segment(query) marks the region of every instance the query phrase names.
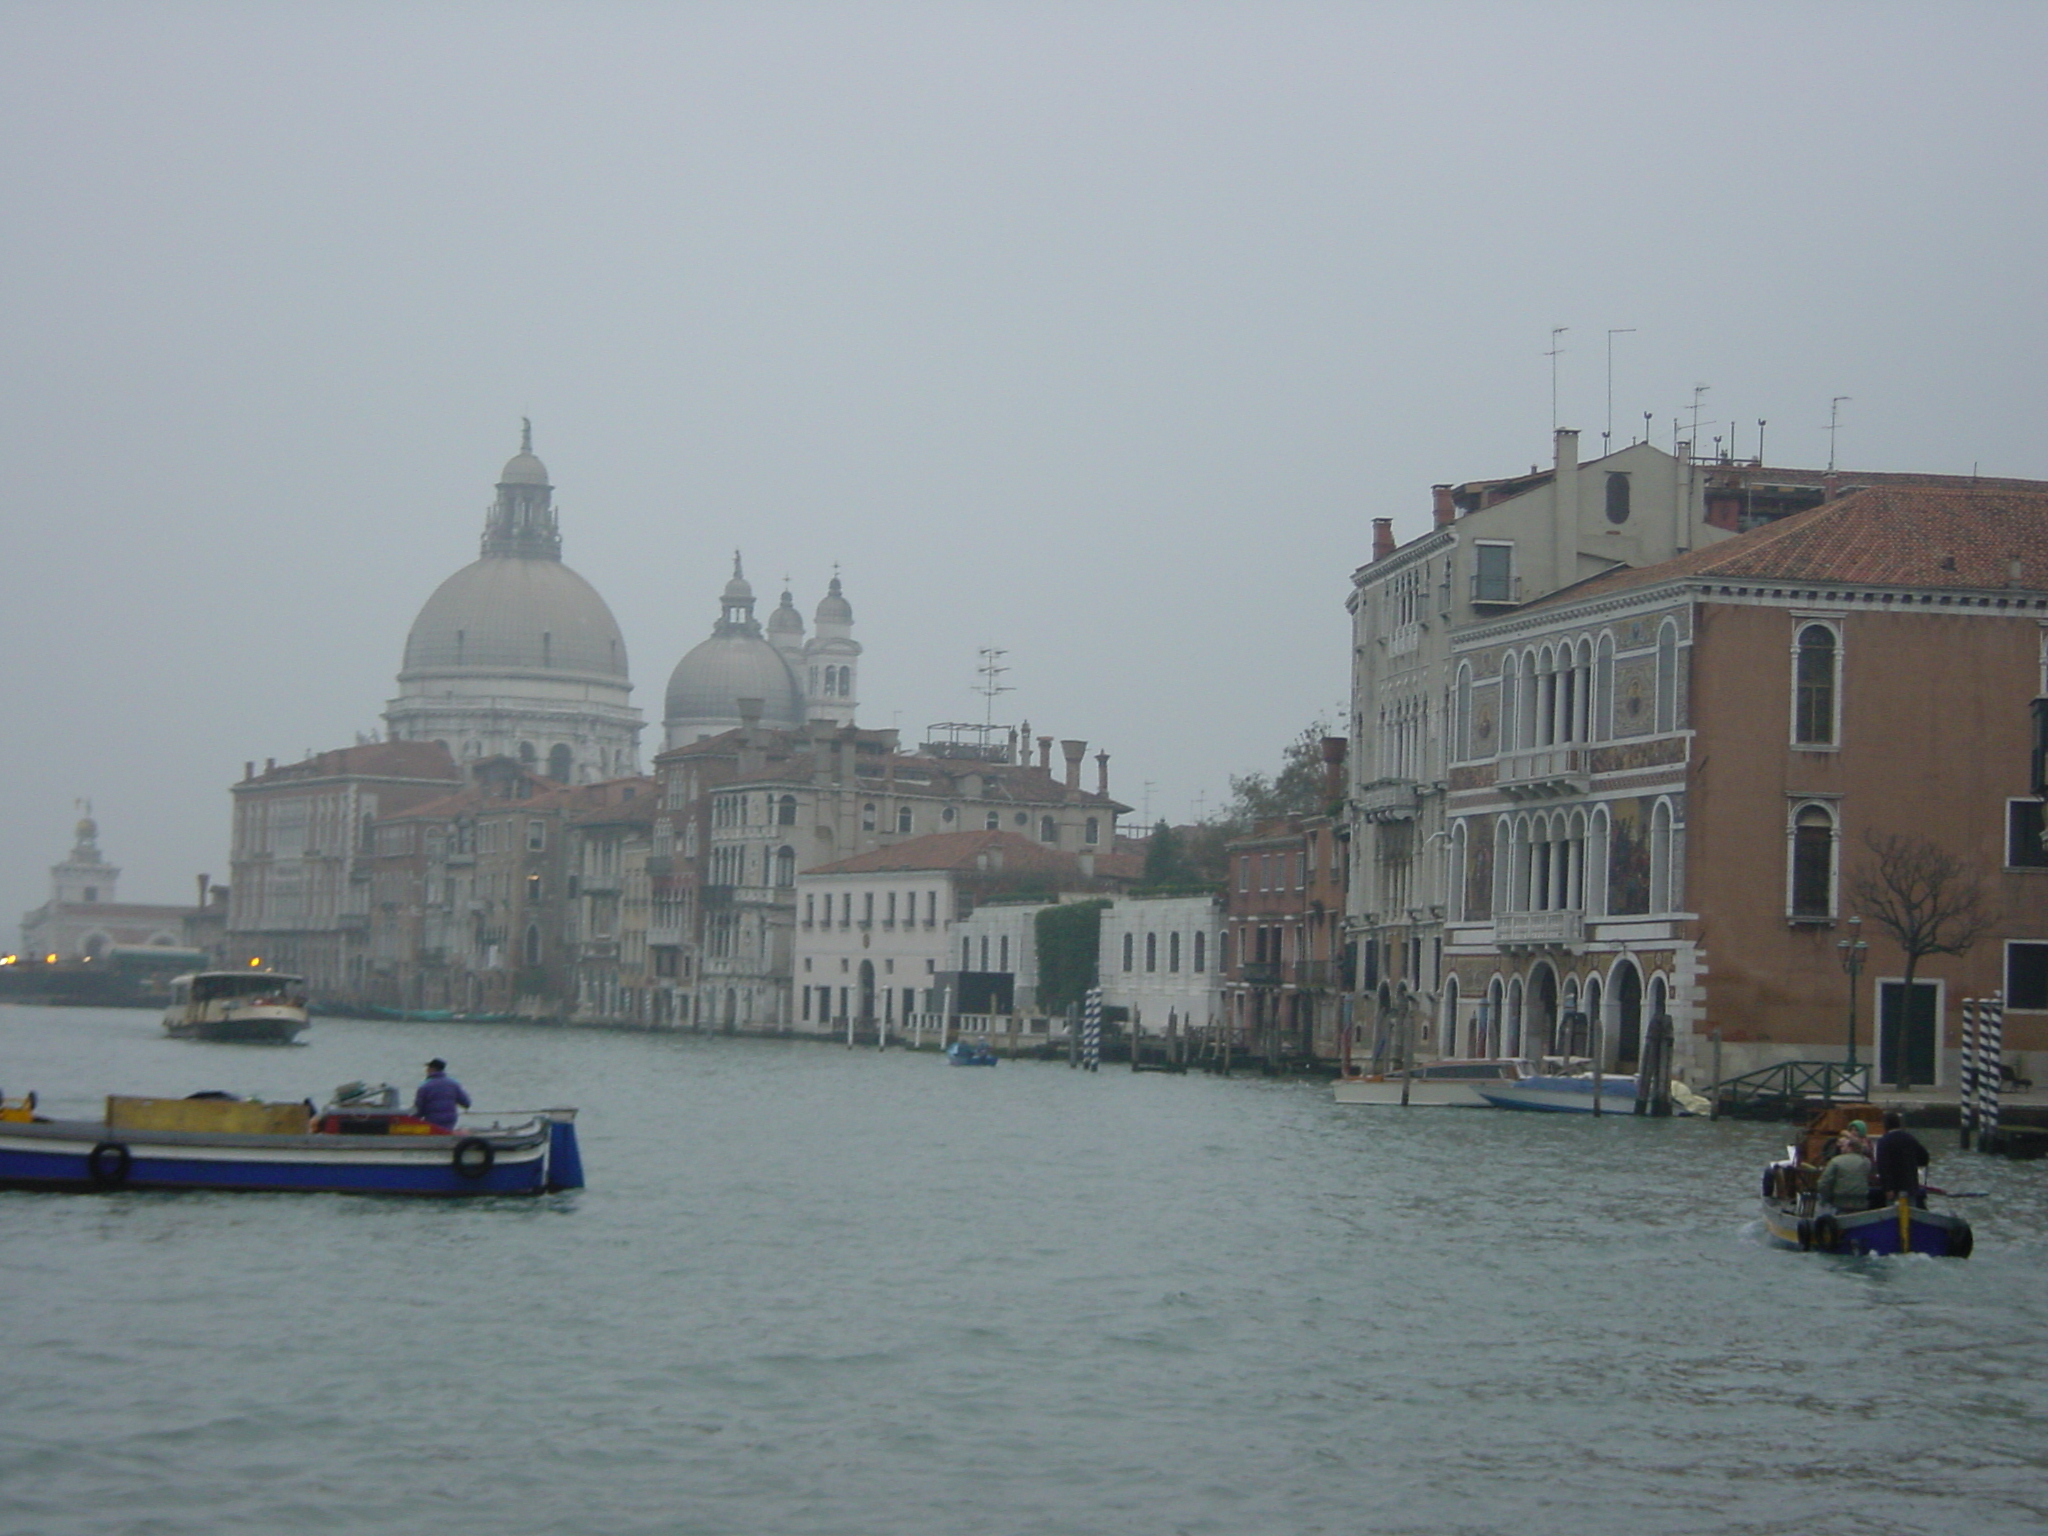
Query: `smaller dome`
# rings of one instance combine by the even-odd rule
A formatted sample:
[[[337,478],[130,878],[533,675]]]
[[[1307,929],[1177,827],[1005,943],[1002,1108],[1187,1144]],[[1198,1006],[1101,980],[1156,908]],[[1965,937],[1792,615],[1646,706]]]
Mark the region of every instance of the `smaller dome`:
[[[97,824],[90,816],[82,818],[77,824],[75,831],[76,840],[80,843],[91,843],[95,841],[97,836]]]
[[[697,645],[678,663],[671,676],[665,696],[665,721],[672,729],[698,725],[722,730],[737,722],[739,698],[760,698],[763,702],[763,725],[791,729],[804,721],[801,695],[787,662],[775,648],[757,635],[719,633]]]
[[[782,593],[780,604],[769,617],[766,627],[770,634],[789,634],[801,636],[804,630],[804,625],[800,615],[795,609],[791,592],[786,590]]]
[[[754,596],[751,586],[744,577],[740,551],[735,550],[734,557],[733,575],[723,589],[722,602],[727,605],[738,603],[752,604]]]
[[[550,486],[548,471],[540,459],[529,451],[522,451],[507,461],[498,484]]]
[[[850,603],[843,597],[840,579],[835,575],[830,582],[827,596],[819,602],[816,612],[816,620],[821,623],[831,622],[852,623],[853,613]]]

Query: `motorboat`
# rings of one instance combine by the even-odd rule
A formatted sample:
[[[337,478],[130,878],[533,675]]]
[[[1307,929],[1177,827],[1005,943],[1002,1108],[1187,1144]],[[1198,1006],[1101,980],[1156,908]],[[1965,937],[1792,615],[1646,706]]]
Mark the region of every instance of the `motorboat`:
[[[1340,1078],[1333,1087],[1334,1102],[1349,1105],[1399,1105],[1489,1107],[1482,1089],[1511,1085],[1531,1075],[1530,1062],[1512,1058],[1476,1058],[1417,1063],[1404,1076],[1400,1073]]]
[[[110,1095],[100,1119],[0,1116],[0,1188],[79,1192],[199,1190],[392,1194],[438,1197],[535,1194],[583,1187],[573,1108],[464,1115],[452,1132],[439,1130],[397,1108],[397,1089],[354,1084],[319,1111],[310,1102],[268,1103],[209,1093],[179,1100]]]
[[[977,1040],[971,1041],[962,1039],[953,1041],[946,1049],[946,1057],[951,1064],[957,1066],[995,1066],[999,1059],[992,1046],[985,1041]]]
[[[252,969],[198,972],[175,977],[171,984],[171,1001],[163,1016],[163,1027],[172,1037],[239,1043],[290,1043],[309,1027],[305,978],[267,970]]]
[[[1761,1218],[1766,1235],[1778,1247],[1838,1254],[1968,1257],[1974,1246],[1974,1234],[1968,1220],[1953,1210],[1931,1209],[1909,1197],[1863,1210],[1827,1209],[1817,1203],[1816,1187],[1828,1143],[1855,1118],[1876,1124],[1881,1114],[1875,1105],[1838,1103],[1817,1113],[1798,1142],[1787,1147],[1783,1158],[1766,1165],[1761,1185]]]
[[[1633,1077],[1605,1075],[1596,1080],[1592,1075],[1531,1074],[1513,1082],[1486,1083],[1477,1090],[1485,1103],[1499,1108],[1547,1112],[1629,1114],[1635,1111],[1638,1085]]]

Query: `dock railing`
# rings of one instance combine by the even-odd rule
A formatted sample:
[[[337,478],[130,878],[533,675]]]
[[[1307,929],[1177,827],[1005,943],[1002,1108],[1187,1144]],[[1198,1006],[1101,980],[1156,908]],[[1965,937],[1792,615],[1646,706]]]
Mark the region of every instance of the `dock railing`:
[[[1765,1115],[1791,1111],[1803,1104],[1817,1100],[1825,1102],[1836,1100],[1861,1101],[1868,1093],[1868,1066],[1852,1067],[1837,1061],[1788,1061],[1722,1081],[1710,1091],[1722,1114]]]

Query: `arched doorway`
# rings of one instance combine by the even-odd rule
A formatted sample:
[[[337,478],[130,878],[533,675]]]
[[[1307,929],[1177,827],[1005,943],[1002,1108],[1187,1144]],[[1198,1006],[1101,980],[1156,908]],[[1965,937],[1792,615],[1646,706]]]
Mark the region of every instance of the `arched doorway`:
[[[1492,1058],[1500,1055],[1500,1037],[1505,1005],[1505,995],[1502,980],[1496,975],[1490,982],[1484,1003],[1473,1055]]]
[[[1521,1057],[1524,1053],[1524,984],[1522,978],[1514,977],[1508,986],[1504,1027],[1504,1054],[1509,1057]]]
[[[1558,992],[1555,970],[1548,962],[1539,962],[1531,972],[1528,996],[1528,1019],[1527,1036],[1532,1054],[1557,1054]]]
[[[1442,1005],[1441,1052],[1444,1056],[1453,1057],[1457,1056],[1459,1025],[1459,985],[1456,975],[1451,975],[1445,979]]]
[[[1602,1016],[1603,988],[1598,975],[1587,978],[1583,993],[1582,1010],[1586,1018],[1587,1049],[1586,1054],[1604,1062],[1604,1054],[1605,1022]]]
[[[875,969],[871,960],[862,960],[859,971],[859,1000],[858,1021],[863,1024],[873,1024],[875,1017]]]
[[[1616,967],[1613,979],[1617,999],[1615,1055],[1614,1064],[1616,1069],[1632,1069],[1639,1064],[1642,1038],[1642,988],[1640,974],[1632,961],[1624,959]]]

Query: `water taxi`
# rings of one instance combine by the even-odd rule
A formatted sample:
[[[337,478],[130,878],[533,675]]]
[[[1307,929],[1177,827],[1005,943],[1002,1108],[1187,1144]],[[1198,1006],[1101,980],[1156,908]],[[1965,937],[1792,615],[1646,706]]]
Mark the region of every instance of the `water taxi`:
[[[243,1043],[290,1043],[309,1027],[305,978],[267,970],[193,972],[172,979],[171,1000],[163,1015],[163,1027],[172,1037]]]

